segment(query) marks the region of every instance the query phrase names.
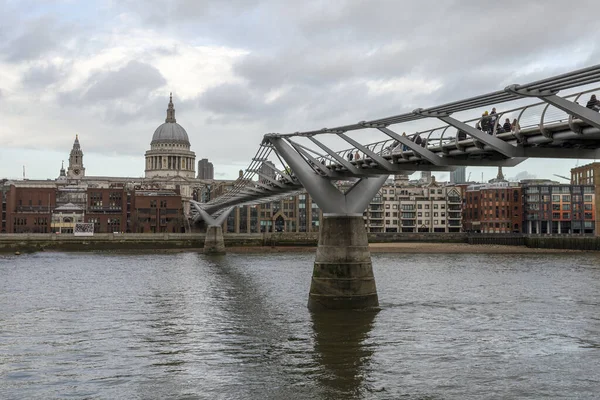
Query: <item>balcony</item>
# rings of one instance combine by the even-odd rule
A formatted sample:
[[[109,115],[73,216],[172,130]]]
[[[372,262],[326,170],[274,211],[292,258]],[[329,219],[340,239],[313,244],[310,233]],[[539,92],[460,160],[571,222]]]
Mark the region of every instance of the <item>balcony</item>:
[[[448,215],[448,220],[451,220],[462,219],[462,213],[458,212],[449,212]]]
[[[448,197],[448,203],[451,204],[462,204],[462,198],[460,197]]]
[[[402,221],[401,226],[402,227],[415,227],[416,225],[414,221]]]
[[[16,211],[16,212],[23,213],[48,213],[52,212],[50,207],[46,205],[47,206],[17,206]]]
[[[122,209],[121,207],[111,206],[89,206],[88,209],[88,213],[99,213],[103,214],[112,213],[121,213]]]

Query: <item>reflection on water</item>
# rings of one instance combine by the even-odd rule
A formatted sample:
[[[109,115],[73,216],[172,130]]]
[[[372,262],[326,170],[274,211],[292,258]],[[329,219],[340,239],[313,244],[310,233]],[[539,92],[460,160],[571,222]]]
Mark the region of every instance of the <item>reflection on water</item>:
[[[554,398],[596,399],[600,380],[600,318],[600,254],[538,255],[459,255],[379,254],[372,256],[381,305],[380,312],[309,312],[306,306],[314,254],[229,254],[221,258],[192,253],[161,254],[41,253],[20,256],[0,256],[0,399],[44,398],[177,399],[295,399]]]
[[[365,343],[373,326],[373,322],[378,311],[338,311],[332,312],[311,312],[312,325],[315,335],[315,357],[324,369],[324,373],[319,378],[323,386],[333,393],[343,394],[351,398],[356,398],[364,394],[364,382],[373,349]]]

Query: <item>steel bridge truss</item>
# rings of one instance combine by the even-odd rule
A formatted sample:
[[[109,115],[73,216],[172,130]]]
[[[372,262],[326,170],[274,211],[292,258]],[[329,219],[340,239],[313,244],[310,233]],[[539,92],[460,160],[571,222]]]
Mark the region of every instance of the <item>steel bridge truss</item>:
[[[361,213],[389,175],[415,171],[451,171],[460,166],[515,166],[529,157],[552,158],[600,158],[600,113],[579,104],[580,97],[600,90],[600,88],[581,90],[564,97],[557,96],[559,92],[600,82],[600,65],[590,67],[523,85],[510,85],[503,90],[442,105],[385,118],[332,128],[285,134],[271,133],[265,135],[257,153],[244,175],[237,180],[230,191],[207,203],[196,203],[193,208],[217,215],[224,209],[238,205],[265,203],[299,192],[304,187],[325,213]],[[491,128],[486,132],[481,129],[482,117],[461,121],[451,116],[455,113],[532,97],[541,101],[516,108],[509,109],[487,117],[492,119]],[[408,135],[398,133],[389,126],[428,118],[440,120],[445,125]],[[349,136],[350,131],[375,130],[390,138],[365,145]],[[334,150],[317,137],[333,134],[351,146],[343,150]],[[353,181],[352,188],[345,193],[339,192],[334,181]],[[501,120],[510,115],[517,116],[510,130],[503,130]],[[299,142],[300,137],[310,142],[310,147]],[[281,168],[269,162],[270,158],[280,162]],[[199,211],[194,217],[195,222],[202,216]],[[265,166],[272,171],[265,174]]]

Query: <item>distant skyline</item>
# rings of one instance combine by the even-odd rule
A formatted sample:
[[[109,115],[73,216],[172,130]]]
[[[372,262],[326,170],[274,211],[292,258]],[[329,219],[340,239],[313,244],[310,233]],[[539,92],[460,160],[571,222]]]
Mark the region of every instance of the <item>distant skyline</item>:
[[[214,164],[215,179],[236,179],[239,170],[247,167],[265,133],[307,130],[397,114],[503,88],[510,83],[523,83],[582,67],[600,63],[600,31],[592,29],[600,9],[598,1],[578,1],[575,14],[572,3],[536,1],[489,1],[401,2],[392,0],[328,2],[313,0],[301,2],[245,0],[217,1],[199,0],[161,1],[155,0],[91,1],[0,0],[0,178],[21,179],[24,165],[29,179],[55,179],[63,160],[67,160],[75,135],[79,134],[88,176],[144,176],[144,156],[155,128],[164,121],[169,92],[173,92],[178,122],[186,129],[197,161],[206,157]],[[528,160],[516,167],[503,169],[506,178],[556,178],[554,174],[570,176],[570,169],[595,160]],[[488,180],[496,176],[496,168],[467,168],[473,181]],[[439,181],[448,180],[448,173],[433,172]]]

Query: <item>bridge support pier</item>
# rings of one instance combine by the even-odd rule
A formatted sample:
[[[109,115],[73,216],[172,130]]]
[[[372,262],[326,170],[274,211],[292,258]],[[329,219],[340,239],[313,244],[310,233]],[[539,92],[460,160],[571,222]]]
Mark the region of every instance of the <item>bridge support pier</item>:
[[[315,311],[326,309],[362,309],[378,307],[378,298],[369,249],[367,235],[362,214],[324,214],[319,236],[319,241],[314,266],[308,302],[308,308]]]
[[[216,218],[214,218],[203,209],[200,205],[201,204],[191,200],[191,205],[199,212],[194,221],[195,222],[200,218],[205,221],[208,227],[205,238],[204,248],[203,250],[204,254],[226,254],[225,248],[222,227],[222,225],[230,213],[233,209],[233,206],[226,209]]]
[[[320,229],[319,240],[309,295],[308,307],[312,310],[331,309],[361,309],[378,307],[378,299],[372,267],[367,235],[363,217],[363,212],[386,180],[387,176],[370,177],[357,180],[346,192],[341,192],[328,178],[315,173],[311,166],[281,138],[271,138],[270,141],[294,172],[298,179],[323,212],[323,220]]]
[[[203,254],[217,255],[226,253],[225,248],[222,227],[219,225],[209,225],[206,233]]]

